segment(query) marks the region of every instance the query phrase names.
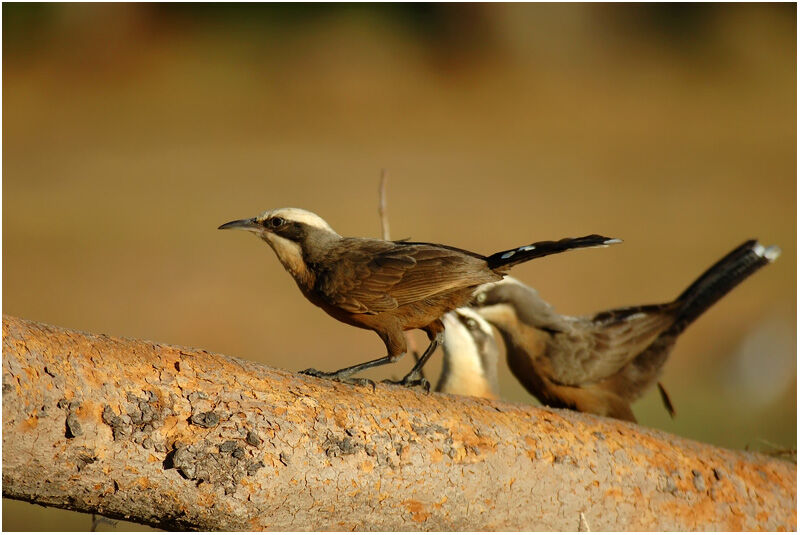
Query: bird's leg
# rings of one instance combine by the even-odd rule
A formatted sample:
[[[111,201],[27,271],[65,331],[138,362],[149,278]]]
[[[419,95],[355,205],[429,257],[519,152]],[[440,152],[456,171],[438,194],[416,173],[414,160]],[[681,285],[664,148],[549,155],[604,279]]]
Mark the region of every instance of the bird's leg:
[[[299,372],[299,373],[316,377],[329,379],[349,384],[355,384],[363,386],[370,385],[375,386],[374,382],[368,379],[362,378],[350,378],[354,374],[370,368],[395,362],[404,355],[390,355],[383,357],[345,368],[332,372],[324,372],[311,368]]]
[[[426,391],[430,391],[430,383],[424,377],[422,373],[422,369],[442,341],[443,337],[442,333],[437,333],[431,341],[430,344],[412,369],[402,380],[398,381],[385,380],[384,382],[401,385],[409,387],[422,386]]]
[[[377,332],[386,345],[387,352],[387,356],[372,360],[348,367],[332,372],[322,372],[312,368],[299,372],[316,377],[331,379],[337,381],[346,383],[363,385],[368,384],[372,385],[374,390],[375,383],[368,379],[351,379],[351,376],[364,370],[383,365],[393,363],[402,358],[408,350],[402,330],[398,328],[391,328],[384,331]]]

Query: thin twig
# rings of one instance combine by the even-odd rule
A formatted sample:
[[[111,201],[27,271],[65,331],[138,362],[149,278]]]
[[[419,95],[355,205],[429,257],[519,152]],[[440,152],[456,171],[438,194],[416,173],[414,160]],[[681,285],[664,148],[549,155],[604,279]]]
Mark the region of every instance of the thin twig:
[[[382,239],[386,240],[390,240],[390,231],[386,203],[386,186],[388,179],[388,174],[385,168],[381,170],[381,176],[379,188],[379,202],[378,211],[380,218]]]
[[[590,532],[592,531],[585,516],[583,512],[580,512],[579,523],[578,531],[581,532]]]
[[[756,438],[757,441],[767,446],[767,448],[761,448],[761,453],[774,457],[781,458],[797,464],[797,449],[782,446],[761,438]]]

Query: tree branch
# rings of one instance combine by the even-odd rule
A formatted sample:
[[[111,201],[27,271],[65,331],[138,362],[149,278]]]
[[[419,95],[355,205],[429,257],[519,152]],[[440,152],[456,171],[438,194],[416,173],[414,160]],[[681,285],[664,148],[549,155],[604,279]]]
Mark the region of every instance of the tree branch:
[[[721,449],[620,422],[567,411],[543,409],[473,398],[421,393],[394,386],[354,387],[303,376],[203,351],[77,332],[6,316],[3,320],[3,491],[6,497],[140,522],[161,528],[216,530],[573,530],[589,526],[596,530],[796,530],[796,466],[759,454]]]

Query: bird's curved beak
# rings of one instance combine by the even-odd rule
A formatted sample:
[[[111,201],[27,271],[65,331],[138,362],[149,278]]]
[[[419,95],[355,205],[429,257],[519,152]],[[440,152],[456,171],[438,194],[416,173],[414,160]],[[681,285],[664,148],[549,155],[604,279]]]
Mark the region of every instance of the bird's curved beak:
[[[224,224],[218,227],[218,230],[233,229],[237,229],[251,231],[256,231],[261,228],[256,219],[257,218],[251,218],[249,219],[235,220]]]

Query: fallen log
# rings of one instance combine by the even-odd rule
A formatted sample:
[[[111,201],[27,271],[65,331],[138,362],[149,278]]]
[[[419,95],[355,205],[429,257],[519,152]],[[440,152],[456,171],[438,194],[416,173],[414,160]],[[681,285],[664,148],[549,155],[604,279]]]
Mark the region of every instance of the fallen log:
[[[200,350],[85,333],[3,316],[3,496],[131,521],[167,529],[230,530],[796,530],[796,465],[760,454],[722,449],[631,424],[574,412],[414,391],[395,386],[355,387],[312,378]]]

